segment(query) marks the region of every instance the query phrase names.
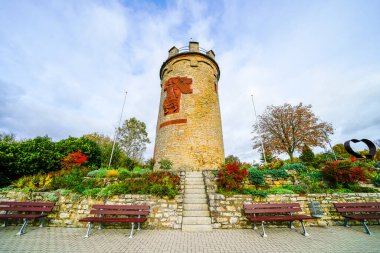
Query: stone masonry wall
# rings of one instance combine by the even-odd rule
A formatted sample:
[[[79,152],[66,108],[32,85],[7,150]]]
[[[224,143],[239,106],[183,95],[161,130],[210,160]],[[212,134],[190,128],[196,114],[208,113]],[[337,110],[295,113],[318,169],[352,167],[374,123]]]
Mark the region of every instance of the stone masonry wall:
[[[219,71],[216,63],[201,53],[189,53],[187,54],[178,54],[168,59],[164,64],[162,71],[161,87],[164,87],[165,82],[171,78],[180,77],[190,78],[192,81],[192,94],[181,94],[179,112],[170,114],[164,115],[163,104],[167,95],[167,91],[161,90],[161,98],[156,133],[155,150],[154,157],[157,162],[163,159],[168,159],[173,162],[173,167],[177,170],[193,170],[216,169],[224,162],[224,152],[220,111],[219,107],[218,86]],[[157,163],[155,169],[159,166]]]
[[[225,196],[221,194],[215,194],[216,189],[215,178],[210,172],[205,171],[204,173],[208,198],[212,221],[213,228],[251,228],[252,224],[245,218],[243,207],[244,204],[261,203],[300,203],[300,205],[305,214],[310,215],[310,212],[308,204],[312,201],[316,201],[320,203],[322,209],[325,215],[321,219],[308,220],[304,222],[308,226],[322,226],[341,225],[343,220],[335,210],[333,203],[336,202],[380,202],[380,193],[356,193],[334,194],[295,194],[269,195],[265,198],[253,197],[250,195],[241,195]],[[288,225],[285,223],[278,223],[276,224],[270,223],[267,225],[283,226]],[[300,223],[294,223],[295,227]]]
[[[26,193],[19,191],[8,191],[0,192],[0,201],[39,201],[56,202],[53,212],[48,215],[48,226],[77,227],[83,227],[87,224],[77,220],[88,216],[92,205],[96,204],[147,205],[151,206],[151,212],[148,217],[148,221],[141,226],[153,229],[180,229],[182,224],[183,197],[185,173],[180,171],[181,184],[181,188],[178,195],[173,199],[155,197],[151,195],[125,194],[111,197],[106,199],[102,198],[101,199],[87,198],[75,193],[65,193],[65,191],[45,192],[30,192]],[[107,224],[108,227],[128,226],[129,225]]]
[[[77,220],[88,216],[92,205],[97,204],[119,204],[142,205],[149,205],[151,208],[151,212],[148,217],[148,221],[143,224],[143,226],[152,229],[180,229],[182,222],[182,196],[178,195],[175,199],[160,198],[149,195],[141,195],[129,194],[114,196],[108,199],[96,199],[80,197],[80,195],[71,193],[67,195],[57,192],[48,193],[40,192],[25,193],[13,191],[0,193],[0,201],[49,201],[56,202],[53,212],[48,215],[48,226],[71,227],[83,227],[88,224],[81,222]],[[106,225],[117,227],[121,225]]]

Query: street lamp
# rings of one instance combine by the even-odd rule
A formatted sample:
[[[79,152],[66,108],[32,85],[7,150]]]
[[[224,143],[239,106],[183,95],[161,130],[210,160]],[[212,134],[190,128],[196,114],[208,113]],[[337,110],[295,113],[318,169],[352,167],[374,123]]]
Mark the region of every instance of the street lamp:
[[[116,140],[118,138],[119,130],[122,118],[123,113],[126,100],[127,92],[125,92],[125,94],[122,108],[119,120],[118,126],[115,131],[114,137],[113,144],[112,148],[109,162],[108,167],[109,168],[110,168],[113,156]]]
[[[259,138],[261,143],[263,155],[265,164],[267,163],[266,159],[264,146],[263,144],[261,132],[257,117],[255,106],[254,102],[253,95],[251,95],[253,108],[254,109],[254,113],[256,121],[258,131],[259,135]]]

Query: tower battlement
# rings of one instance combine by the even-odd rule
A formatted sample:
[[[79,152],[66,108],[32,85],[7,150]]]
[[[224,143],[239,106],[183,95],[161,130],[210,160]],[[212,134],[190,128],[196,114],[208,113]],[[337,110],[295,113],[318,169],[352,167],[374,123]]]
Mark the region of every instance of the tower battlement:
[[[176,55],[180,53],[187,53],[189,52],[202,53],[212,58],[213,59],[215,59],[215,52],[214,54],[213,50],[207,50],[203,48],[199,47],[199,43],[198,42],[190,41],[189,44],[189,46],[183,46],[185,47],[178,48],[174,46],[169,50],[168,58],[169,58]]]

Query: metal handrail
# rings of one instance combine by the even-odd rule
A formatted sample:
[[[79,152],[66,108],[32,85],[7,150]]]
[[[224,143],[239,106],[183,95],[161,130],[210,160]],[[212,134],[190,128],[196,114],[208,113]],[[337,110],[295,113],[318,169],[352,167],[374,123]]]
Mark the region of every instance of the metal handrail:
[[[180,53],[186,52],[190,52],[190,50],[189,46],[185,46],[178,49],[179,54]],[[207,54],[208,50],[207,50],[203,48],[199,47],[199,52],[204,53],[202,54]]]

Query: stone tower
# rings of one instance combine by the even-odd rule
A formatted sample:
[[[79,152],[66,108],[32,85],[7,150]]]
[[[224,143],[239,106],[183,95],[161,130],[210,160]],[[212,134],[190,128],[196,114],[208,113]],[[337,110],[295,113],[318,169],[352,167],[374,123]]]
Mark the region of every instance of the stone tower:
[[[168,58],[162,65],[160,70],[161,90],[161,96],[157,126],[154,156],[156,163],[155,168],[159,167],[158,162],[162,159],[167,159],[173,162],[173,168],[177,170],[194,171],[208,169],[217,169],[220,164],[224,163],[224,152],[222,131],[218,92],[218,82],[220,75],[219,67],[215,60],[215,55],[212,50],[207,51],[199,47],[199,42],[190,42],[189,47],[185,47],[178,49],[175,47],[170,48]]]

